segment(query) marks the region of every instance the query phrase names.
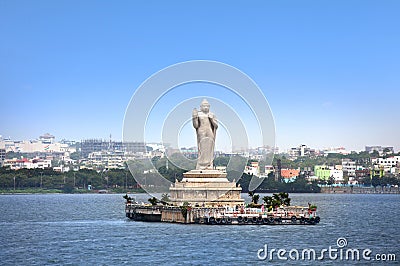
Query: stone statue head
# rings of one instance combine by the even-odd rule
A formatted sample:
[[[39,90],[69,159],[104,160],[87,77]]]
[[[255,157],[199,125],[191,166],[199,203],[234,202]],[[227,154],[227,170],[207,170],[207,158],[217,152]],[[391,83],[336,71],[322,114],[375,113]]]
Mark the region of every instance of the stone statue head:
[[[208,113],[209,111],[210,106],[209,102],[205,99],[203,99],[203,101],[201,103],[200,110],[205,113]]]

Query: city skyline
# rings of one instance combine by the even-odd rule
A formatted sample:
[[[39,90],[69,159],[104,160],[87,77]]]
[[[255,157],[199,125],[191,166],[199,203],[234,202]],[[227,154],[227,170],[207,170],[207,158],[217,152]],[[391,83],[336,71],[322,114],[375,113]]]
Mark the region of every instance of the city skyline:
[[[392,153],[396,153],[400,152],[400,150],[396,150],[393,145],[386,146],[380,145],[365,145],[362,150],[350,150],[343,146],[310,147],[306,144],[302,143],[301,144],[295,145],[287,149],[282,149],[277,146],[273,147],[277,154],[281,154],[285,153],[289,154],[289,155],[295,151],[300,152],[301,148],[304,147],[311,150],[319,152],[334,152],[338,153],[347,154],[351,152],[360,152],[367,151],[371,153],[374,150],[381,152],[386,148],[390,149]],[[30,142],[35,143],[37,142],[45,144],[53,144],[66,143],[70,146],[79,143],[87,141],[100,141],[106,143],[112,142],[113,143],[125,143],[118,139],[113,139],[111,134],[107,138],[97,137],[83,138],[78,140],[64,139],[59,139],[47,132],[39,136],[33,138],[25,139],[14,139],[10,136],[7,137],[0,134],[0,142],[9,141],[17,143],[20,142]],[[165,147],[169,147],[170,143],[154,142],[145,142],[146,145],[150,145],[150,147],[155,144],[160,145],[165,145]],[[192,145],[185,146],[179,145],[181,150],[193,149],[197,149],[196,143]],[[223,152],[229,153],[233,150],[221,149],[216,149],[216,153]],[[52,141],[43,141],[43,137],[46,135],[52,137]],[[255,150],[259,148],[266,147],[264,146],[258,146],[256,147],[249,147],[249,150]],[[139,142],[133,141],[136,143],[141,143]]]
[[[283,150],[303,144],[315,148],[344,146],[349,150],[359,151],[371,145],[392,146],[399,151],[400,126],[396,121],[398,112],[396,106],[400,93],[400,54],[398,50],[400,39],[398,32],[400,20],[396,12],[400,6],[397,1],[371,1],[299,2],[286,5],[279,3],[234,4],[226,2],[202,4],[160,3],[156,5],[125,2],[115,5],[90,2],[72,4],[68,1],[12,2],[1,3],[0,16],[0,31],[5,41],[0,44],[0,90],[3,100],[0,106],[0,134],[15,139],[33,139],[47,131],[61,139],[79,140],[92,137],[107,139],[110,133],[116,141],[122,139],[122,127],[125,111],[136,88],[151,75],[172,64],[195,59],[215,60],[229,64],[243,71],[257,83],[268,101],[275,119],[276,135],[276,146]],[[155,106],[154,124],[158,125],[169,110],[184,99],[199,96],[194,87],[178,98],[173,91],[160,100],[163,106]],[[223,90],[210,88],[208,94],[202,96],[223,99],[235,106],[240,106],[235,98]],[[188,137],[182,139],[184,145],[195,142],[192,131]],[[251,116],[244,107],[240,109],[245,121]],[[149,141],[159,142],[156,133]]]

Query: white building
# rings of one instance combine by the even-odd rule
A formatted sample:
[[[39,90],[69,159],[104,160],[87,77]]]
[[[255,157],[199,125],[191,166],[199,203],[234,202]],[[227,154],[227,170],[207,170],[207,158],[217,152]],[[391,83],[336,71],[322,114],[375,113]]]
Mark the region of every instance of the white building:
[[[154,152],[155,151],[158,151],[164,153],[165,153],[165,146],[161,143],[146,143],[146,146],[148,146],[152,148]]]
[[[347,155],[351,153],[352,152],[348,151],[343,147],[329,147],[331,148],[326,148],[323,150],[323,154],[326,156],[330,154],[338,154]]]
[[[298,147],[291,148],[288,152],[291,159],[295,159],[299,157],[308,157],[316,155],[315,154],[315,150],[310,148],[303,144]]]
[[[391,156],[393,157],[383,158],[373,158],[372,161],[373,164],[375,169],[379,169],[383,168],[385,172],[389,172],[394,173],[396,172],[396,167],[400,167],[400,156]]]
[[[400,162],[400,156],[391,156],[393,157],[383,158],[374,158],[372,159],[372,163],[385,166],[396,167]]]
[[[356,166],[356,162],[350,159],[342,159],[342,168],[343,172],[347,172],[349,177],[355,177]]]
[[[4,161],[4,167],[8,167],[13,170],[17,170],[25,168],[26,169],[34,169],[38,168],[42,169],[47,168],[51,168],[51,160],[45,159],[41,159],[37,158],[31,159],[24,158],[20,159],[14,158],[13,159],[9,159]]]
[[[102,151],[98,152],[93,152],[88,155],[88,160],[84,161],[84,165],[110,169],[124,169],[125,167],[124,162],[128,161],[127,160],[127,159],[122,151],[117,151],[111,152],[105,151]]]
[[[274,168],[273,165],[265,165],[265,171],[264,169],[265,175],[265,176],[269,176],[267,175],[274,172]]]
[[[39,141],[40,141],[45,144],[53,144],[55,139],[56,138],[52,135],[48,133],[47,133],[45,134],[44,134],[39,137]]]
[[[246,166],[244,170],[244,174],[245,173],[249,175],[260,176],[260,170],[259,163],[257,162],[251,162],[251,165],[250,166]]]
[[[54,142],[55,137],[47,133],[41,136],[40,136],[38,140],[20,141],[13,141],[9,139],[0,139],[0,148],[6,149],[6,152],[35,153],[62,153],[66,156],[69,156],[71,153],[76,152],[76,148],[72,147],[65,143]]]
[[[344,181],[343,175],[343,171],[341,170],[335,169],[331,169],[330,172],[330,176],[334,178],[335,182],[339,182],[340,183]]]

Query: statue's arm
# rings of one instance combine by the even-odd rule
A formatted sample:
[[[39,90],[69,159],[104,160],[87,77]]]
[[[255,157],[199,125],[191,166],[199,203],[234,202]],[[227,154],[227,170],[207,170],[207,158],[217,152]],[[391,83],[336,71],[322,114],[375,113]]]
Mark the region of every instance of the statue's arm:
[[[196,108],[194,108],[192,114],[192,118],[193,126],[195,129],[199,128],[199,123],[198,112]]]
[[[212,125],[215,130],[218,128],[218,124],[217,117],[213,114],[211,112],[209,116],[210,120],[210,121]]]

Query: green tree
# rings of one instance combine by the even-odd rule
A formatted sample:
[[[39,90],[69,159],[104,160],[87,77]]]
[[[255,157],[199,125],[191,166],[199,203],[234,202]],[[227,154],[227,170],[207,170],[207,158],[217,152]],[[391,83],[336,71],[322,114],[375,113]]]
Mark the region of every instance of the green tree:
[[[74,191],[74,187],[72,185],[68,184],[67,184],[63,186],[62,191],[65,193],[72,193]]]
[[[372,187],[373,185],[376,189],[376,187],[381,185],[381,178],[378,176],[373,176],[371,181]]]
[[[81,156],[80,152],[74,152],[70,154],[70,158],[73,160],[78,160],[82,157]]]
[[[153,197],[151,198],[148,199],[148,201],[154,206],[155,204],[156,206],[158,202],[159,202],[157,198]]]
[[[291,199],[289,198],[289,194],[284,192],[280,192],[282,193],[275,193],[271,196],[267,196],[263,197],[263,200],[265,204],[268,208],[272,208],[275,209],[280,206],[290,206]]]
[[[254,196],[253,194],[252,201],[254,204],[258,204],[258,203],[260,196],[259,194],[255,194]]]
[[[221,157],[216,157],[214,160],[214,165],[217,166],[224,166],[226,167],[228,165],[229,161],[229,157],[223,156],[219,156]]]
[[[170,199],[167,193],[163,193],[160,201],[163,205],[168,205],[168,203],[170,200]]]

